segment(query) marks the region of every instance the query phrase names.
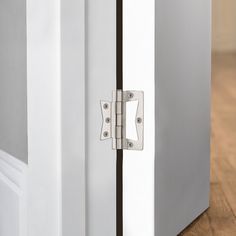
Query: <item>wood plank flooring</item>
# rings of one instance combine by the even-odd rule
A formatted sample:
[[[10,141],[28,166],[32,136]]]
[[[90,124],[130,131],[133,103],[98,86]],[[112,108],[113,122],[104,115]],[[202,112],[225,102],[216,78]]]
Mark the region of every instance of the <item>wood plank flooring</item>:
[[[181,234],[179,236],[236,236],[236,54],[213,54],[212,77],[212,133],[211,156],[211,207]]]

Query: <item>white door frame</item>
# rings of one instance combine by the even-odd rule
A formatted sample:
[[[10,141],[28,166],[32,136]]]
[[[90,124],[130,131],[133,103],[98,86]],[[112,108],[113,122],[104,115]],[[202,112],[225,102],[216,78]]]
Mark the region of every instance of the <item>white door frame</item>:
[[[27,202],[28,214],[28,236],[47,236],[76,235],[85,236],[85,73],[85,4],[84,0],[44,0],[40,1],[32,0],[27,0],[27,70],[28,92],[28,147],[29,151],[28,176],[28,198]]]
[[[27,202],[28,208],[28,236],[57,236],[61,235],[61,103],[61,87],[60,56],[60,1],[52,0],[53,1],[44,0],[40,1],[32,0],[27,0],[27,64],[28,100],[28,198]]]
[[[62,167],[61,172],[62,176],[62,236],[85,236],[86,226],[86,203],[85,196],[86,192],[85,181],[85,144],[86,140],[85,129],[86,129],[85,116],[86,109],[85,104],[86,97],[85,90],[86,83],[85,78],[85,19],[85,0],[61,0],[61,119],[62,144],[61,155]]]

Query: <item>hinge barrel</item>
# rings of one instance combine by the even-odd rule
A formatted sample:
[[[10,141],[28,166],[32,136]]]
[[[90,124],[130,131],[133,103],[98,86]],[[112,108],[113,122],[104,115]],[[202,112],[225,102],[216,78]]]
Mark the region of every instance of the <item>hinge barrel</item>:
[[[123,129],[124,131],[123,122],[123,115],[124,111],[123,100],[123,92],[122,90],[118,90],[113,92],[113,103],[115,103],[115,109],[113,115],[114,117],[115,115],[115,123],[112,125],[116,126],[114,127],[115,133],[115,138],[113,141],[113,149],[123,149]]]

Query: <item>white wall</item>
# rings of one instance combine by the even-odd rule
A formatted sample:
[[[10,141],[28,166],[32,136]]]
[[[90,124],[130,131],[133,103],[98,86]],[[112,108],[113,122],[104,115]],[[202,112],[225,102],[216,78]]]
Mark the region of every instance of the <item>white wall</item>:
[[[212,25],[213,33],[213,51],[236,51],[236,1],[234,0],[214,0],[212,1],[213,11],[213,19]]]

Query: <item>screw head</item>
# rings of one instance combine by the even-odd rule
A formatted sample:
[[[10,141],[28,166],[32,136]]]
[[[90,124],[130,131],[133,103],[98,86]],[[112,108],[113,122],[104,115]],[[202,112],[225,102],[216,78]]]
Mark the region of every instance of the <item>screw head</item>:
[[[109,106],[106,102],[103,106],[104,109],[108,109]]]
[[[142,118],[140,117],[137,118],[137,123],[140,124],[142,123]]]
[[[128,96],[131,100],[134,96],[134,94],[133,93],[129,93]]]
[[[106,118],[105,122],[106,120],[106,123],[110,123],[111,119],[110,118]]]
[[[106,130],[103,134],[104,137],[108,137],[109,134]]]
[[[133,148],[133,143],[131,142],[129,142],[128,145],[129,148]]]

